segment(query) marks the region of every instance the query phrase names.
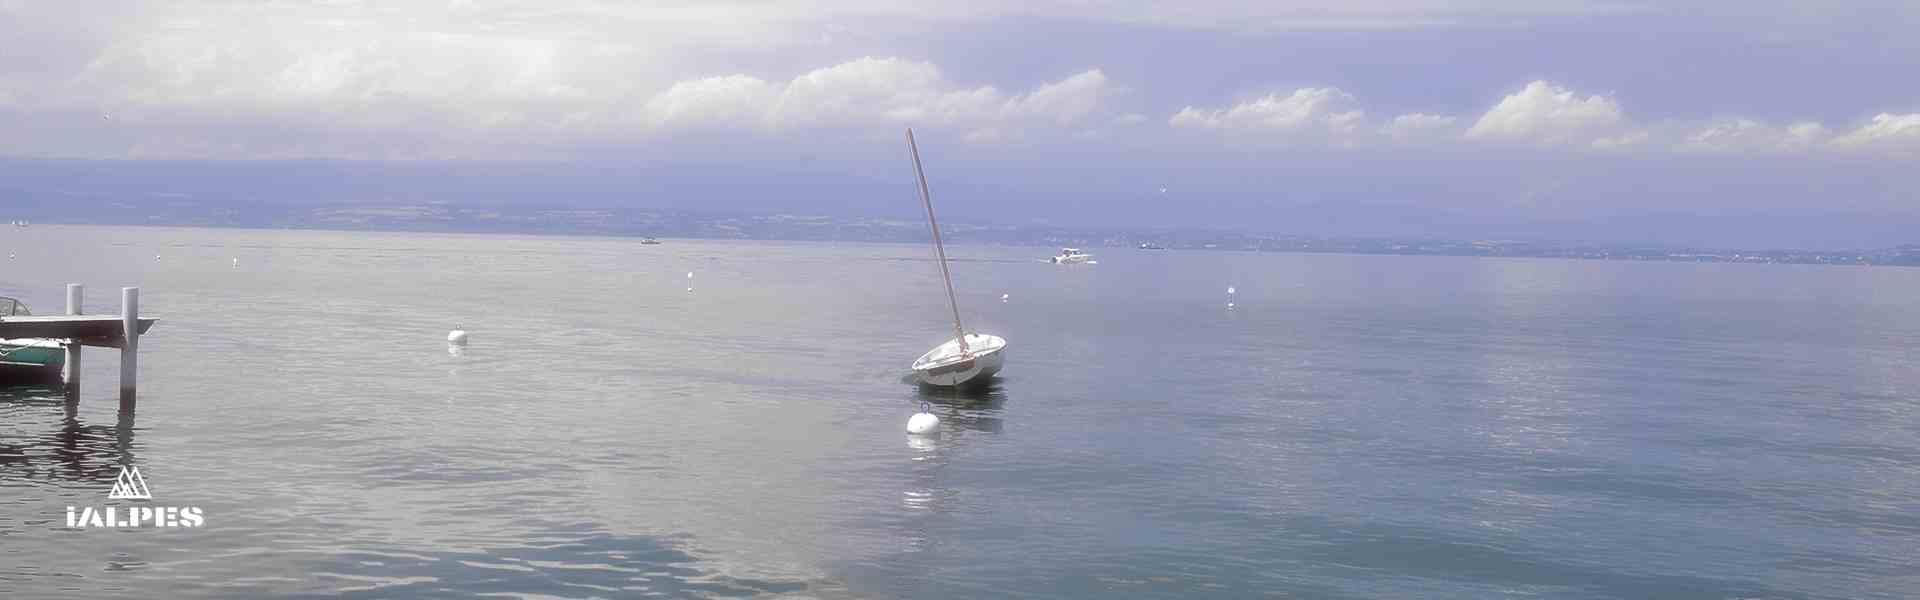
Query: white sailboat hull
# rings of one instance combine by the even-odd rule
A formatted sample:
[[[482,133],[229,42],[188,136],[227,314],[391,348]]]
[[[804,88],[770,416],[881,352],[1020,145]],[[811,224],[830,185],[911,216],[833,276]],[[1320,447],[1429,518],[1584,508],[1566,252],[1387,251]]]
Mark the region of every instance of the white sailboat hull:
[[[912,368],[917,382],[924,385],[947,387],[960,386],[989,379],[1000,371],[1003,365],[1005,340],[996,336],[981,334],[967,334],[968,352],[962,353],[956,340],[951,340],[931,350],[915,361]]]

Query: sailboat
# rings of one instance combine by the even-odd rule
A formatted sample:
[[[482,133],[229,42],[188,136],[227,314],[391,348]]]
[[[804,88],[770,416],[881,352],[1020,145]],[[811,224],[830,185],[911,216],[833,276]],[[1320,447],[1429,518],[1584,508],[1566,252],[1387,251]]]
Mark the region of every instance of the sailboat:
[[[912,131],[909,127],[906,133],[923,203],[926,210],[936,252],[936,259],[941,271],[952,313],[955,338],[933,348],[914,361],[911,366],[915,380],[924,385],[952,387],[989,379],[1002,368],[1006,339],[993,335],[967,332],[962,324],[952,281],[940,233],[931,202],[930,194]]]

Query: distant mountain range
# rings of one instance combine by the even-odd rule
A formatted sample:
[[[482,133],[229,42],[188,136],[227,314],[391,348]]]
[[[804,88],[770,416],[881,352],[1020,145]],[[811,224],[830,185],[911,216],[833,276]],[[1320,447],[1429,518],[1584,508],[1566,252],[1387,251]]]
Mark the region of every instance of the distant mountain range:
[[[183,195],[147,194],[131,201],[120,197],[55,197],[19,194],[0,211],[0,219],[41,223],[580,235],[863,242],[924,242],[929,237],[924,222],[916,219],[840,217],[784,214],[736,214],[670,209],[504,205],[474,206],[443,202],[273,205],[245,207],[207,202]],[[1524,257],[1677,261],[1920,266],[1920,244],[1848,251],[1706,248],[1554,241],[1340,238],[1175,228],[1084,228],[1044,225],[1008,225],[948,222],[944,225],[949,242],[1056,247],[1136,248],[1144,244],[1170,249],[1245,251]]]

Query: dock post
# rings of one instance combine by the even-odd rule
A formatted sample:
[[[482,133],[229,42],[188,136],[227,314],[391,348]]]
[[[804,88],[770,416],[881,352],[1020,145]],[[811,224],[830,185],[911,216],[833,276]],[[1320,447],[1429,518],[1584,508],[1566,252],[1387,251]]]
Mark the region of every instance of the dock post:
[[[124,343],[121,349],[120,378],[120,401],[119,410],[123,413],[132,413],[135,409],[137,370],[137,352],[139,332],[138,309],[138,287],[122,287],[122,319]]]
[[[65,344],[63,382],[72,397],[72,391],[77,389],[80,383],[82,347],[78,340],[67,340]],[[83,311],[83,288],[81,284],[69,283],[66,287],[66,315],[81,315]]]

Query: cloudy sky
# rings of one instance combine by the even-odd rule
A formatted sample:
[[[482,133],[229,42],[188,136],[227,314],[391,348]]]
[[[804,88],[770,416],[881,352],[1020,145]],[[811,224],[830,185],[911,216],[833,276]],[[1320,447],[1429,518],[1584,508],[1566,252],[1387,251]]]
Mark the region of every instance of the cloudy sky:
[[[1247,227],[1306,233],[1573,236],[1619,239],[1778,240],[1818,245],[1894,241],[1920,222],[1920,5],[1918,2],[1475,0],[1232,2],[623,2],[582,0],[409,2],[192,0],[152,2],[0,0],[0,155],[16,159],[259,161],[307,160],[632,165],[639,171],[689,164],[733,178],[780,177],[781,173],[888,183],[903,177],[899,130],[914,126],[957,214],[996,220]],[[855,204],[798,189],[777,200],[718,198],[716,204],[824,213]]]

